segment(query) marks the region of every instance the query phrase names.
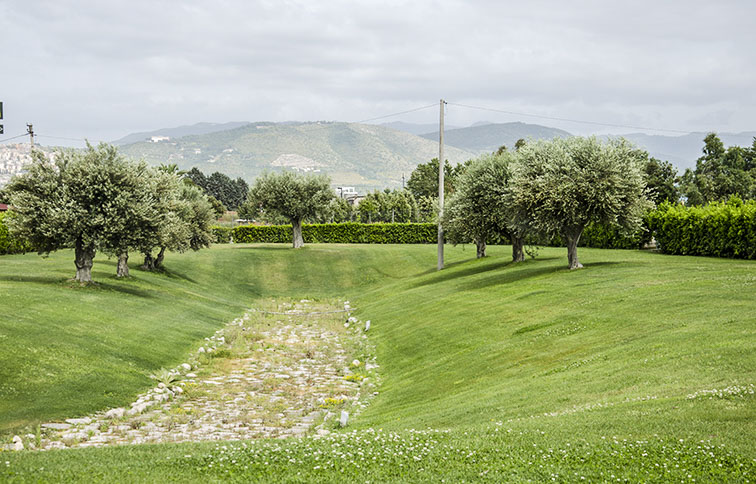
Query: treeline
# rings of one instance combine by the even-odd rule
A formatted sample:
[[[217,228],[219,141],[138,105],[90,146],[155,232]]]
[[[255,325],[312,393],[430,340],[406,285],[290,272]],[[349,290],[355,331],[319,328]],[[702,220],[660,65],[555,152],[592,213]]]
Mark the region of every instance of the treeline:
[[[92,282],[91,271],[96,253],[100,251],[118,258],[117,273],[119,277],[128,276],[128,258],[132,251],[144,256],[143,269],[153,270],[161,266],[167,250],[180,252],[208,247],[212,240],[211,224],[214,219],[213,209],[207,198],[199,188],[182,180],[174,166],[150,168],[143,162],[133,162],[126,159],[113,146],[101,144],[96,148],[88,144],[85,151],[65,150],[55,152],[51,158],[36,149],[32,154],[33,160],[25,173],[15,176],[3,191],[13,208],[3,219],[13,239],[43,254],[66,248],[74,248],[76,272],[75,280],[84,283]]]
[[[247,182],[241,178],[233,180],[225,174],[216,171],[207,177],[202,171],[195,167],[184,175],[197,186],[202,189],[207,196],[211,198],[211,202],[216,201],[220,203],[222,207],[216,208],[216,212],[220,212],[220,216],[226,209],[231,210],[236,210],[246,201],[249,190]]]

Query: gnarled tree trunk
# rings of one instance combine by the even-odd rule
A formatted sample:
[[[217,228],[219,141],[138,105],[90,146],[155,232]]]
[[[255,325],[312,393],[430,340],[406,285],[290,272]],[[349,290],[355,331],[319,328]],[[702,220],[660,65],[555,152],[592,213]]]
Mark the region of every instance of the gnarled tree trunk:
[[[293,238],[293,248],[300,248],[304,246],[302,231],[302,221],[299,219],[292,219],[291,224],[292,222]]]
[[[477,254],[477,258],[481,258],[486,256],[486,243],[485,239],[481,240],[476,240]]]
[[[523,238],[519,236],[515,235],[511,235],[510,239],[512,246],[512,258],[513,262],[521,262],[525,260],[524,251],[524,245]]]
[[[154,270],[155,266],[154,258],[152,256],[151,252],[147,252],[145,253],[144,254],[144,264],[140,267],[144,270],[150,271]]]
[[[93,265],[93,259],[95,256],[95,250],[89,247],[84,247],[81,238],[77,238],[75,245],[75,259],[76,273],[75,280],[81,283],[88,283],[92,282],[91,273],[91,269]]]
[[[583,227],[576,227],[564,231],[564,236],[567,242],[568,257],[569,270],[583,268],[583,265],[578,261],[577,246],[583,230]]]
[[[117,277],[121,278],[122,277],[129,277],[128,257],[128,251],[124,251],[123,253],[119,254],[118,258],[117,269]]]
[[[161,247],[161,248],[156,258],[154,263],[154,267],[157,268],[161,267],[164,260],[165,253],[166,249],[166,247]]]

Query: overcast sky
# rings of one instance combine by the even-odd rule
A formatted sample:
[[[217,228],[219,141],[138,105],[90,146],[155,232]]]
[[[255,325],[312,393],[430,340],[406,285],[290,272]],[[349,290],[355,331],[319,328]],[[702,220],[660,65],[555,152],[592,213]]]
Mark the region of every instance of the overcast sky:
[[[439,1],[181,1],[64,1],[0,0],[0,101],[4,101],[4,139],[25,132],[25,123],[32,122],[39,135],[112,140],[133,132],[200,122],[315,120],[356,121],[436,103],[440,99],[508,111],[617,124],[677,130],[733,132],[756,130],[756,2],[668,1],[473,2]],[[449,105],[446,123],[463,126],[482,120],[500,122],[521,121],[559,127],[578,134],[636,131],[481,111]],[[433,108],[384,120],[435,123],[439,112]],[[46,145],[62,141],[39,138]]]

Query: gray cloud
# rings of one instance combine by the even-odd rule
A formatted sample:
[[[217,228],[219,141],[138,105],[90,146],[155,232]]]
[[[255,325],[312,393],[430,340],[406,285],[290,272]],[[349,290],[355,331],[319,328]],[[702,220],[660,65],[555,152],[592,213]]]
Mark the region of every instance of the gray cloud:
[[[752,2],[621,2],[581,1],[577,2],[335,1],[226,1],[30,2],[0,1],[2,64],[0,99],[5,102],[6,137],[25,131],[24,123],[31,120],[40,134],[111,140],[133,131],[205,121],[255,120],[358,120],[432,103],[442,97],[453,101],[527,113],[674,129],[732,131],[753,130],[755,113],[756,35],[750,24],[756,9]],[[540,122],[579,133],[614,130],[449,107],[449,123],[462,125],[479,120]],[[404,116],[407,121],[433,122],[438,116],[431,110]]]

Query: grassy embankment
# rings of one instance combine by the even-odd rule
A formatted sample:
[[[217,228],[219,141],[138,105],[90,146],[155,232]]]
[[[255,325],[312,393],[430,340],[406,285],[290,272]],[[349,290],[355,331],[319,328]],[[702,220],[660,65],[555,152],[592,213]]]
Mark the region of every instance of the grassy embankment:
[[[359,317],[372,320],[371,337],[376,344],[383,382],[380,395],[354,424],[359,434],[316,441],[310,439],[221,448],[212,443],[3,455],[7,474],[46,479],[100,476],[114,480],[265,478],[340,480],[346,478],[436,480],[441,478],[544,479],[610,479],[611,474],[632,480],[684,478],[754,478],[756,407],[753,394],[689,397],[697,392],[734,387],[736,393],[756,381],[756,263],[745,261],[669,256],[629,251],[580,250],[585,270],[567,272],[564,249],[544,249],[538,259],[517,265],[506,264],[507,248],[492,247],[492,257],[472,262],[473,250],[450,249],[448,269],[434,272],[435,250],[427,246],[311,246],[300,252],[272,246],[227,246],[168,258],[169,276],[136,272],[133,281],[111,279],[112,264],[96,264],[94,276],[102,282],[98,289],[73,289],[63,280],[72,272],[69,253],[42,260],[32,256],[3,257],[0,261],[0,293],[4,308],[0,324],[0,429],[9,430],[42,420],[80,415],[107,406],[121,405],[150,383],[146,375],[158,367],[174,365],[199,340],[261,297],[347,297],[359,308]],[[450,429],[450,433],[413,434],[403,429]],[[391,439],[371,433],[370,427],[399,432]]]

